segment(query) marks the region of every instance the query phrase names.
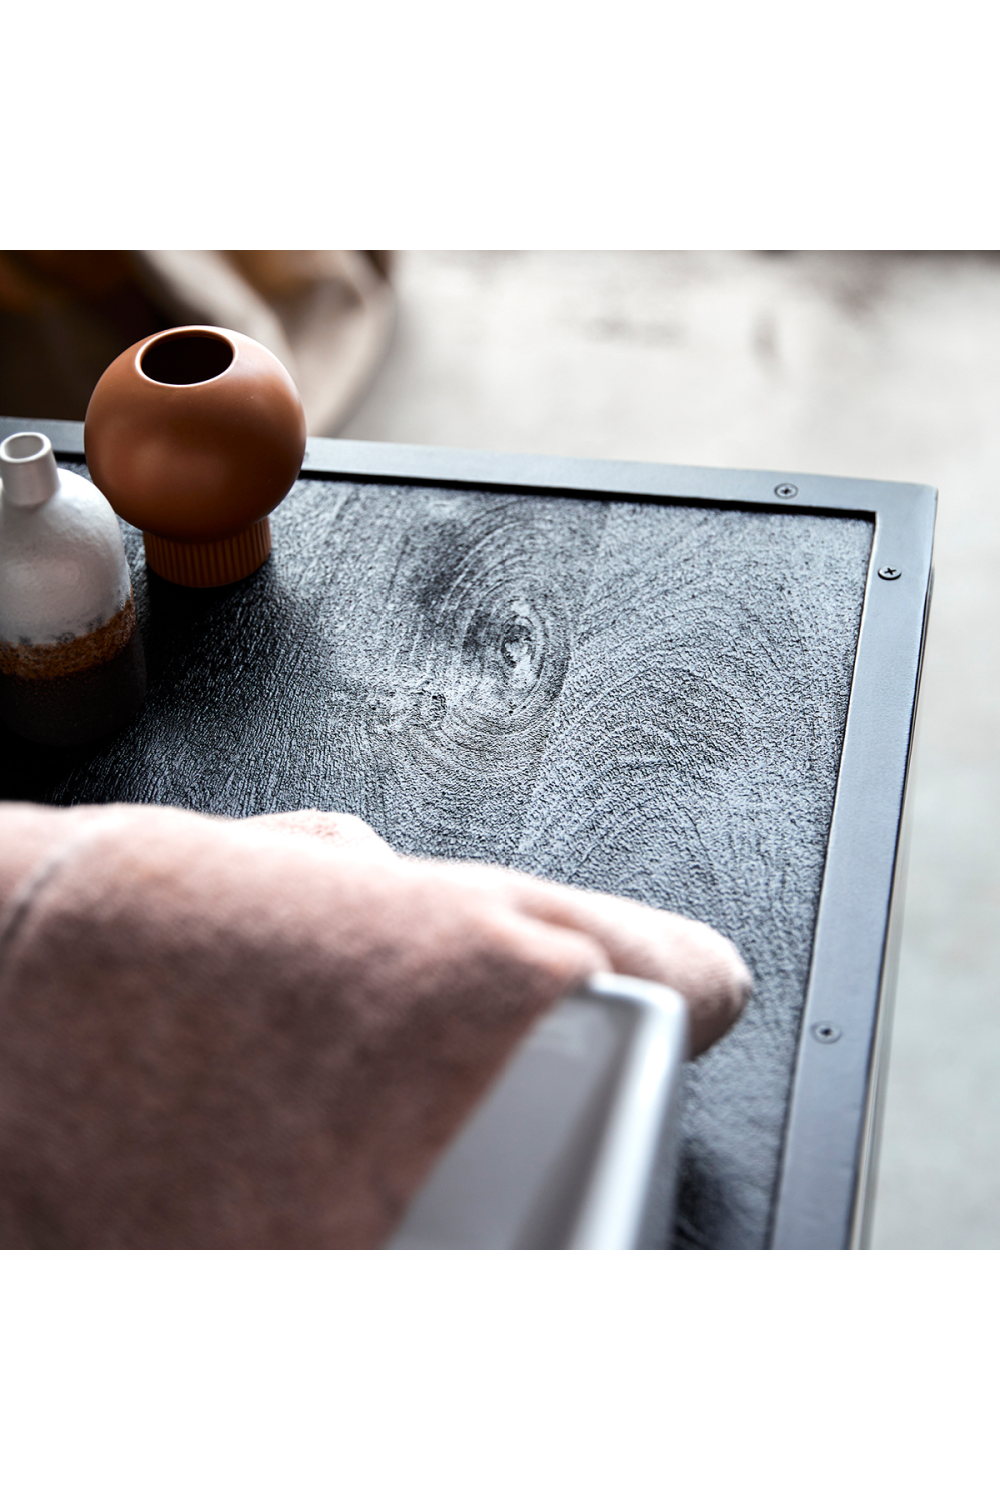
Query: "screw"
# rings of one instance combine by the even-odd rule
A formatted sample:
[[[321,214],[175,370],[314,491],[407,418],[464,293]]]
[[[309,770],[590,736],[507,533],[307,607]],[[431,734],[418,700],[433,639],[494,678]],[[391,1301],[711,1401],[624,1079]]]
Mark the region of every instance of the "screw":
[[[840,1039],[842,1032],[840,1028],[828,1022],[815,1024],[811,1029],[812,1034],[816,1040],[824,1044],[832,1044]]]
[[[792,498],[797,495],[798,491],[796,485],[789,483],[784,483],[775,487],[774,493],[781,498]]]
[[[888,581],[893,581],[897,579],[901,576],[901,570],[891,566],[883,566],[878,571],[878,576],[882,579]]]

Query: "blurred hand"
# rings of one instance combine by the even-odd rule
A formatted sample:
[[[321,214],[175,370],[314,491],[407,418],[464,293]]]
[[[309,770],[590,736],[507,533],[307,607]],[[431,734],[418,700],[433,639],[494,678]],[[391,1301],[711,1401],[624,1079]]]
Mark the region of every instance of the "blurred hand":
[[[236,821],[152,806],[25,810],[6,849],[29,851],[0,922],[0,1245],[59,1247],[357,1247],[383,1244],[433,1162],[536,1017],[596,971],[610,969],[672,984],[688,1000],[696,1049],[719,1036],[745,1003],[750,978],[731,945],[708,928],[616,898],[573,890],[497,868],[400,858],[358,819],[310,812]]]

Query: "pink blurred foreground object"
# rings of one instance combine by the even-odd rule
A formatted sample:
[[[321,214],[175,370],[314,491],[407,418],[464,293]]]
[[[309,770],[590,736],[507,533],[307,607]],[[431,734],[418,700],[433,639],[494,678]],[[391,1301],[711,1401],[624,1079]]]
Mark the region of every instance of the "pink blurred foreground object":
[[[708,1046],[741,1013],[750,977],[731,944],[707,927],[624,900],[558,886],[500,868],[401,858],[357,818],[311,811],[234,821],[156,806],[53,808],[7,803],[0,813],[0,1241],[7,1248],[358,1248],[382,1245],[444,1148],[536,1018],[598,970],[629,973],[675,987],[688,1001],[694,1050]]]

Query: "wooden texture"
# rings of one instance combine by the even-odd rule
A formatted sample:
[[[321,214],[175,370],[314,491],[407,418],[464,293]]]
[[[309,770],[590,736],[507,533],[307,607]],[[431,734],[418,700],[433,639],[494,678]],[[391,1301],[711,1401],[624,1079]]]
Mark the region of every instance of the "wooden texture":
[[[737,1248],[766,1245],[873,531],[866,521],[823,515],[304,479],[273,517],[275,553],[259,574],[226,590],[182,591],[145,572],[138,535],[125,527],[149,669],[149,699],[139,719],[107,745],[79,753],[26,750],[7,737],[4,794],[58,803],[119,800],[163,802],[234,816],[313,805],[358,813],[404,852],[501,861],[541,875],[629,896],[707,920],[734,939],[753,969],[757,988],[749,1012],[727,1038],[690,1068],[678,1245]]]

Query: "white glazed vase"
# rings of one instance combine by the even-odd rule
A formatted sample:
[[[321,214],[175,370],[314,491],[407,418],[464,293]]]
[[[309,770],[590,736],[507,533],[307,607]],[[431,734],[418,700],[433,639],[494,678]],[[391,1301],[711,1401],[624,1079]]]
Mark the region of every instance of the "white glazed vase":
[[[9,728],[35,743],[78,746],[120,729],[139,707],[145,694],[145,668],[129,573],[118,521],[105,497],[85,478],[57,467],[49,438],[29,431],[8,437],[0,446],[0,717]]]

